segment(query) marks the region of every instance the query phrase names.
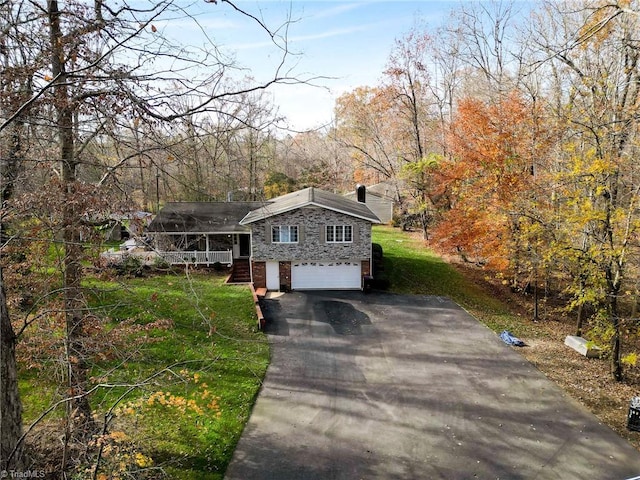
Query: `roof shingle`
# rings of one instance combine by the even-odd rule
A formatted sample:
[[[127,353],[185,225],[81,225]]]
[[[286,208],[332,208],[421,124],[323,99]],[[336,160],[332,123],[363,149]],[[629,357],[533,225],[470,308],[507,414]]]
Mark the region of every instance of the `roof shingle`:
[[[242,226],[302,207],[312,205],[317,206],[363,219],[367,220],[373,223],[380,223],[378,217],[371,211],[367,205],[347,198],[343,196],[312,187],[294,192],[272,199],[266,204],[248,213],[240,222]]]
[[[148,227],[148,232],[197,233],[248,233],[249,228],[242,226],[239,222],[249,211],[263,206],[265,202],[172,202],[165,205]]]

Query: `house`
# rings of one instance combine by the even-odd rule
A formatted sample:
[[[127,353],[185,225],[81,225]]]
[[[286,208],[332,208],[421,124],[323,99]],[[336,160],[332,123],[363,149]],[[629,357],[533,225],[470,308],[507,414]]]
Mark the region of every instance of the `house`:
[[[104,236],[106,241],[119,241],[128,239],[132,237],[141,236],[144,230],[149,224],[152,218],[152,213],[140,211],[131,212],[118,214],[115,213],[109,216],[109,222],[103,227],[104,231]]]
[[[382,182],[368,187],[360,186],[353,192],[349,192],[344,196],[353,200],[358,200],[358,191],[362,197],[359,201],[363,201],[379,219],[381,223],[388,223],[392,221],[394,212],[395,202],[394,190],[391,184],[387,182]]]
[[[339,195],[313,188],[307,188],[274,199],[260,208],[249,212],[239,224],[251,226],[252,255],[251,260],[253,281],[256,288],[265,287],[270,290],[307,289],[359,289],[362,285],[362,278],[371,274],[372,251],[371,225],[380,221],[364,203],[351,200]]]
[[[249,264],[250,278],[256,288],[266,288],[270,290],[311,289],[361,289],[363,277],[371,274],[372,251],[371,240],[371,225],[381,221],[364,203],[351,200],[343,196],[313,188],[308,188],[263,202],[185,203],[171,203],[164,207],[150,226],[149,232],[153,233],[159,254],[172,263],[208,264],[218,262],[230,265],[245,262]]]
[[[162,258],[171,264],[212,265],[218,263],[232,266],[234,259],[246,259],[250,258],[251,232],[250,227],[240,225],[240,221],[249,211],[262,207],[264,202],[174,202],[165,204],[146,230],[152,238],[155,249]]]

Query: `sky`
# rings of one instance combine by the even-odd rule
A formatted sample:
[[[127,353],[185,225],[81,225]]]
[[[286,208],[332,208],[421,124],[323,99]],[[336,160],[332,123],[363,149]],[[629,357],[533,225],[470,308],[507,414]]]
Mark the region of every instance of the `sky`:
[[[300,78],[317,78],[312,82],[316,85],[283,85],[268,89],[270,95],[280,114],[286,117],[288,127],[296,132],[320,127],[331,122],[336,98],[360,86],[374,86],[378,84],[396,39],[403,38],[418,21],[435,28],[447,19],[451,9],[459,5],[457,1],[361,0],[344,1],[340,0],[310,1],[304,0],[236,0],[236,5],[261,20],[273,31],[286,24],[288,29],[278,31],[287,36],[287,48],[291,52],[285,70]],[[279,54],[264,31],[225,4],[200,1],[193,4],[195,16],[205,34],[226,52],[234,54],[237,62],[248,70],[244,71],[258,80],[268,78],[272,74],[280,59]],[[181,32],[183,42],[197,44],[200,40],[195,33]]]

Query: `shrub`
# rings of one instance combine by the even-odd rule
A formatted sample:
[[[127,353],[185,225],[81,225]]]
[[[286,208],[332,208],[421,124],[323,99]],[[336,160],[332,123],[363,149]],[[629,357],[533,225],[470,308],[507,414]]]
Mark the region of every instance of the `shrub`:
[[[373,280],[372,284],[372,288],[379,290],[387,290],[391,287],[391,282],[389,278],[383,273],[380,273],[374,277]]]
[[[164,258],[159,255],[154,258],[153,267],[154,269],[161,270],[165,270],[170,269],[171,265]]]
[[[122,256],[122,261],[114,265],[115,270],[119,275],[128,276],[132,276],[139,277],[143,275],[144,266],[142,260],[138,257],[131,255],[126,254]]]
[[[213,268],[216,272],[220,272],[224,270],[225,266],[221,263],[220,262],[216,262],[213,264]]]
[[[383,257],[383,249],[381,245],[377,243],[372,243],[372,253],[374,261],[382,261]]]
[[[390,288],[391,284],[390,280],[384,271],[383,250],[381,245],[377,243],[372,243],[373,269],[373,280],[371,283],[372,288],[380,290],[386,290]]]

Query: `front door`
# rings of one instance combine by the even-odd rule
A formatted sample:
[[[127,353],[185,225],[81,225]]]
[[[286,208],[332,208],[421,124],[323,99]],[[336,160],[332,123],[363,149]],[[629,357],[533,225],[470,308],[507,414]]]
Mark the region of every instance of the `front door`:
[[[246,234],[239,234],[239,257],[249,257],[251,253],[251,246],[250,235]]]

